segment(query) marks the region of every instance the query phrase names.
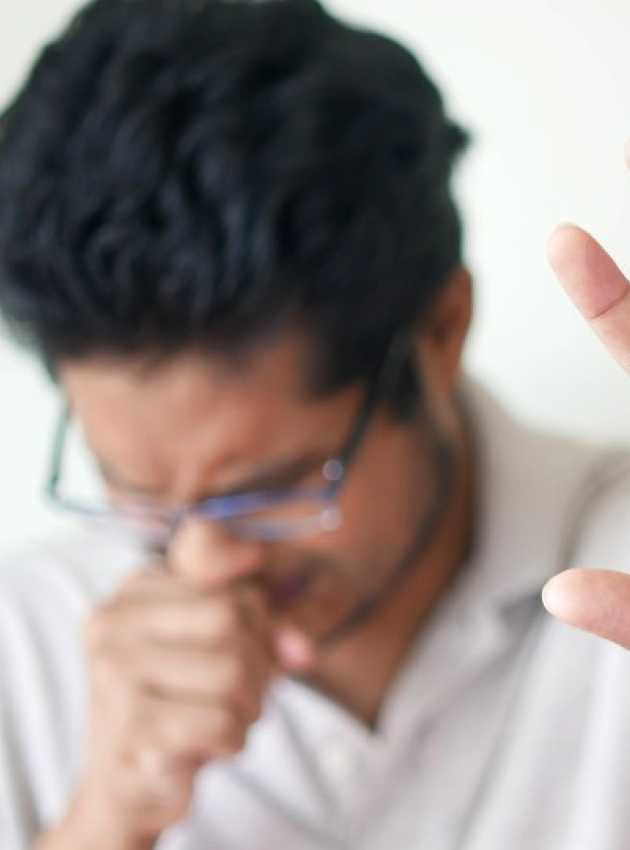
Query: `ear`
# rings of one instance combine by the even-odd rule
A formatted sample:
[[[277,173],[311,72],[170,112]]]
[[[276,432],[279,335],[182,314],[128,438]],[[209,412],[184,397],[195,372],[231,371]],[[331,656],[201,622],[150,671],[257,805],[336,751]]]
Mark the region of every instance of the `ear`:
[[[470,273],[464,266],[458,266],[449,276],[422,322],[420,328],[418,353],[422,360],[422,369],[430,371],[432,381],[437,383],[441,392],[446,395],[451,395],[457,379],[465,343],[471,322],[473,309],[472,280]]]

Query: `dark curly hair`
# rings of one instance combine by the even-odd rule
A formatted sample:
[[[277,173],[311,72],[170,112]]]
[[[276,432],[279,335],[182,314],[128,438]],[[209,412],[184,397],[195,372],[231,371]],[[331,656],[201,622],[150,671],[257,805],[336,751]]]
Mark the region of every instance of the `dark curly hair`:
[[[311,334],[321,352],[317,392],[328,392],[372,375],[390,338],[398,330],[415,326],[460,258],[462,227],[448,187],[453,161],[466,144],[467,134],[446,117],[439,92],[410,53],[391,39],[342,24],[313,0],[270,0],[258,3],[209,0],[94,0],[77,12],[64,33],[43,48],[20,91],[0,116],[0,308],[16,337],[39,351],[53,378],[58,361],[94,356],[163,358],[191,348],[231,353],[292,323]]]

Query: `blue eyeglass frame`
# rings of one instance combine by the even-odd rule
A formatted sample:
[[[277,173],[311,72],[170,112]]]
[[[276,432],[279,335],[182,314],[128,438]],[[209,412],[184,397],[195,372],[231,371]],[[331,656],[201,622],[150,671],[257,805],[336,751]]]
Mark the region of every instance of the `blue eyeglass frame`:
[[[64,498],[59,491],[63,470],[64,447],[72,412],[68,404],[64,405],[55,433],[50,468],[45,487],[46,496],[57,508],[87,517],[121,519],[128,518],[130,514],[152,516],[165,523],[173,529],[186,517],[197,516],[208,520],[228,523],[232,519],[255,513],[262,509],[300,501],[311,501],[322,505],[321,514],[336,505],[341,487],[347,476],[348,469],[358,450],[366,432],[376,405],[376,397],[370,393],[360,409],[350,435],[341,451],[335,456],[326,460],[322,467],[323,477],[329,481],[321,488],[296,488],[279,491],[264,490],[221,497],[214,497],[170,509],[140,498],[130,511],[94,507]],[[276,539],[292,536],[291,523],[268,523],[260,522],[260,534],[243,536],[258,536],[262,539]],[[299,524],[295,523],[295,533],[299,533]]]
[[[93,507],[66,499],[58,492],[62,477],[64,450],[68,429],[72,414],[69,402],[65,403],[55,430],[48,476],[45,485],[45,495],[56,508],[95,519],[130,519],[132,511],[136,517],[143,515],[166,523],[170,535],[184,518],[194,516],[226,524],[262,509],[300,501],[311,501],[322,505],[321,511],[308,520],[280,522],[250,520],[248,532],[244,526],[231,528],[240,536],[266,540],[283,539],[312,531],[313,524],[318,518],[321,522],[320,531],[332,530],[339,525],[338,497],[342,486],[347,477],[348,470],[358,451],[380,399],[384,384],[391,373],[394,357],[402,348],[400,336],[395,336],[388,348],[382,365],[375,380],[371,381],[364,401],[359,410],[348,437],[338,454],[325,461],[322,467],[322,475],[329,481],[321,488],[296,488],[280,491],[259,491],[211,498],[169,509],[141,499],[127,511],[121,509]],[[330,511],[328,522],[324,519]]]

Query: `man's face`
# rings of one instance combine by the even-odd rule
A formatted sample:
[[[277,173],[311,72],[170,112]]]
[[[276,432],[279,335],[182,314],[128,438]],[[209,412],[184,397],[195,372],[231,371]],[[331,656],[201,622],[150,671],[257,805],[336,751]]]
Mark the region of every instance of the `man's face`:
[[[61,377],[90,446],[116,487],[176,505],[245,490],[298,488],[320,482],[323,463],[338,455],[351,430],[365,398],[365,387],[354,386],[326,398],[310,399],[304,388],[304,364],[309,353],[307,342],[290,334],[233,368],[219,358],[189,352],[141,374],[135,362],[98,359],[62,365]],[[240,539],[219,524],[196,520],[183,523],[172,540],[172,551],[185,551],[181,543],[194,533],[197,565],[202,547],[202,570],[243,570],[259,576],[277,599],[277,588],[296,588],[278,607],[280,612],[318,640],[332,633],[384,585],[407,551],[435,499],[438,473],[430,425],[448,437],[432,410],[431,392],[414,422],[398,421],[386,407],[377,407],[339,496],[343,520],[338,529],[271,543]]]

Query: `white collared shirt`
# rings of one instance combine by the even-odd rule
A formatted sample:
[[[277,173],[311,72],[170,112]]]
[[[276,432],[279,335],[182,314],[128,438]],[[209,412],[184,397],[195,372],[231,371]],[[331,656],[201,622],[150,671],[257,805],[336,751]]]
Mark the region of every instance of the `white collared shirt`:
[[[280,680],[269,693],[263,718],[251,730],[246,749],[238,757],[205,766],[198,774],[190,814],[160,837],[159,850],[487,850],[627,850],[630,833],[630,756],[625,752],[630,731],[630,655],[621,649],[560,624],[543,611],[539,591],[548,577],[571,564],[630,569],[630,453],[529,429],[513,419],[484,388],[466,376],[463,385],[477,434],[480,477],[478,540],[472,556],[413,644],[386,698],[377,731],[371,731],[338,705],[294,680]],[[135,555],[113,543],[95,548],[92,536],[34,547],[0,568],[0,850],[30,850],[35,835],[63,817],[79,774],[86,717],[86,678],[81,629],[86,614],[136,566]]]

